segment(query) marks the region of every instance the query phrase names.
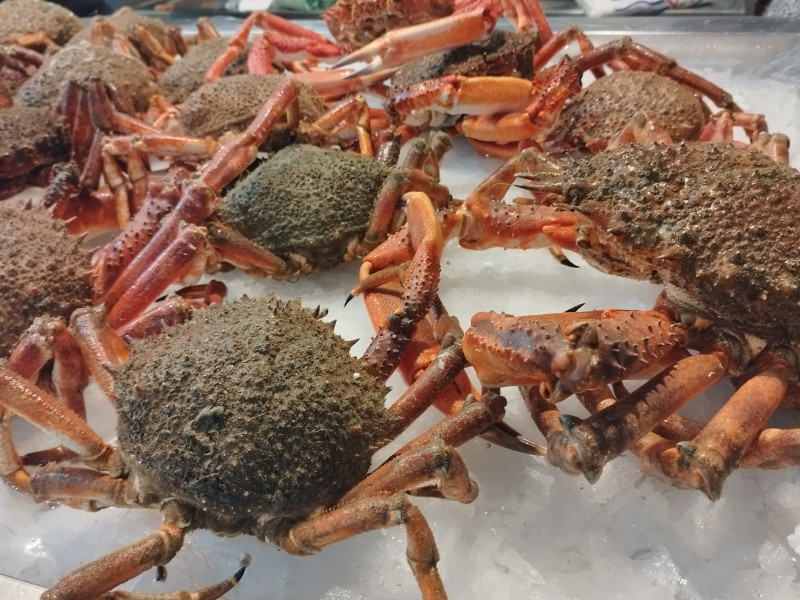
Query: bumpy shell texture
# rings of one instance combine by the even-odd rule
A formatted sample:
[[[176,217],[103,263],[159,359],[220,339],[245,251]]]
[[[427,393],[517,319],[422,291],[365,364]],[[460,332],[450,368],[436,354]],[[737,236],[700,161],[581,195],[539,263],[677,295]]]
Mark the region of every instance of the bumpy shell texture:
[[[83,24],[78,16],[60,5],[42,0],[6,0],[0,3],[0,42],[15,41],[19,36],[28,34],[43,33],[49,37],[56,43],[62,45],[83,28]]]
[[[230,523],[237,518],[301,518],[315,508],[329,505],[367,473],[372,451],[391,437],[396,418],[383,406],[386,389],[383,382],[367,373],[360,362],[348,354],[349,345],[297,301],[285,302],[273,296],[242,301],[197,312],[191,322],[171,328],[156,339],[133,342],[130,360],[114,374],[120,419],[118,429],[120,447],[144,476],[161,487],[161,493],[193,503],[214,519]]]
[[[131,98],[137,110],[142,111],[146,110],[149,99],[155,91],[155,85],[151,80],[148,68],[140,61],[131,57],[116,53],[109,49],[84,43],[80,43],[65,47],[45,61],[37,73],[24,83],[18,91],[16,99],[17,103],[25,106],[48,107],[54,106],[71,80],[86,84],[92,77],[97,77],[115,87]]]
[[[317,268],[324,269],[341,263],[348,242],[355,237],[363,237],[377,197],[389,169],[374,159],[342,151],[322,149],[312,145],[295,145],[285,149],[263,163],[228,194],[218,212],[222,220],[256,243],[286,258],[291,253],[299,253],[308,257]]]
[[[63,224],[52,219],[46,211],[37,209],[28,210],[17,208],[10,204],[0,204],[0,304],[0,355],[6,356],[36,317],[45,315],[68,318],[72,311],[91,302],[92,290],[89,277],[90,257],[67,232]]]
[[[159,78],[159,86],[161,94],[173,103],[182,103],[194,91],[201,87],[204,83],[205,74],[215,61],[225,50],[228,46],[228,38],[216,38],[190,47],[186,54],[169,67]],[[245,74],[247,70],[246,62],[249,43],[222,74],[226,76]]]
[[[281,75],[251,75],[245,74],[225,77],[201,87],[189,95],[181,107],[179,114],[179,122],[183,130],[190,135],[200,137],[209,136],[216,137],[228,131],[237,132],[244,130],[258,113],[264,103],[285,78]],[[325,107],[321,98],[308,84],[298,83],[301,118],[310,122],[315,120],[324,113]]]
[[[597,223],[600,237],[615,252],[586,255],[602,269],[617,274],[628,268],[620,260],[634,266],[641,276],[665,284],[667,294],[676,304],[723,325],[771,339],[796,340],[800,334],[800,255],[797,204],[800,197],[800,172],[760,153],[725,143],[686,143],[677,145],[624,145],[577,162],[565,172],[565,192],[573,207]],[[608,260],[609,254],[616,254],[620,261]]]

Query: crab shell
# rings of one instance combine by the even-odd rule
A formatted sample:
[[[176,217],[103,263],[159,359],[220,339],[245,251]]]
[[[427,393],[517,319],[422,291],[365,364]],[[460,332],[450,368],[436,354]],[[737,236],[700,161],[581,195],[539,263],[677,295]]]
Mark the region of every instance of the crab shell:
[[[594,153],[603,150],[611,140],[631,122],[637,114],[642,114],[665,129],[673,141],[698,140],[708,120],[707,109],[698,96],[673,79],[653,72],[628,70],[614,72],[593,82],[565,103],[555,126],[547,134],[543,144],[549,149],[587,148]]]
[[[8,197],[23,187],[28,180],[28,176],[39,167],[50,165],[68,159],[71,151],[71,143],[60,119],[50,109],[17,106],[6,109],[0,109],[0,198]]]
[[[373,158],[342,151],[325,149],[310,145],[295,145],[284,149],[260,165],[225,197],[218,211],[220,219],[258,245],[268,249],[304,271],[332,268],[345,260],[354,258],[350,249],[362,239],[366,231],[380,189],[391,169]]]
[[[0,277],[0,356],[7,356],[25,330],[30,326],[35,318],[46,315],[67,318],[75,309],[91,304],[92,290],[89,274],[91,265],[90,254],[81,249],[79,241],[68,233],[64,224],[55,220],[43,209],[36,208],[28,209],[17,207],[9,201],[0,205]]]
[[[727,143],[686,143],[675,145],[627,145],[579,160],[564,168],[564,195],[571,208],[588,217],[592,224],[578,228],[578,243],[586,260],[605,272],[663,283],[667,297],[677,306],[733,330],[757,335],[776,342],[797,340],[800,333],[800,255],[797,204],[800,199],[800,173],[788,165],[777,163],[763,154]]]
[[[392,77],[392,87],[400,89],[428,80],[454,74],[466,76],[514,76],[530,79],[533,75],[533,57],[535,49],[540,45],[538,33],[535,29],[526,29],[520,32],[495,30],[478,42],[435,53],[402,66]]]
[[[216,60],[228,47],[228,38],[215,38],[189,47],[188,52],[172,65],[160,76],[158,81],[160,93],[171,102],[176,104],[184,102],[191,93],[203,86],[205,74]],[[242,53],[238,54],[224,72],[223,76],[240,75],[247,73],[247,51],[250,45],[248,43]]]
[[[204,526],[222,533],[250,533],[267,538],[284,522],[297,520],[317,509],[330,505],[367,474],[372,452],[395,433],[395,416],[384,408],[385,385],[348,352],[350,345],[297,301],[287,302],[273,296],[244,300],[199,311],[190,322],[167,329],[161,337],[133,342],[129,360],[114,372],[119,421],[119,445],[145,490],[159,498],[173,498],[201,510]]]
[[[39,70],[19,88],[16,98],[17,104],[25,106],[50,107],[55,105],[70,82],[87,83],[94,77],[112,86],[131,99],[136,109],[142,112],[147,109],[149,100],[156,89],[147,67],[140,61],[132,57],[116,53],[109,49],[82,42],[64,48],[46,60]]]
[[[22,35],[43,33],[57,44],[63,45],[73,36],[83,29],[83,24],[78,16],[60,5],[42,0],[6,0],[0,4],[0,42],[14,41]]]
[[[282,75],[259,75],[244,74],[228,76],[204,85],[190,94],[181,106],[177,120],[185,133],[197,137],[218,137],[227,132],[237,133],[244,130],[256,115],[263,104],[286,78]],[[320,117],[325,110],[323,99],[307,84],[298,82],[301,119],[311,122]],[[280,147],[290,142],[278,140],[292,134],[284,127],[277,127],[272,130],[267,146]]]
[[[339,0],[320,15],[332,35],[346,51],[361,47],[391,30],[433,20],[450,15],[454,10],[454,0],[404,0],[400,2],[393,0]]]

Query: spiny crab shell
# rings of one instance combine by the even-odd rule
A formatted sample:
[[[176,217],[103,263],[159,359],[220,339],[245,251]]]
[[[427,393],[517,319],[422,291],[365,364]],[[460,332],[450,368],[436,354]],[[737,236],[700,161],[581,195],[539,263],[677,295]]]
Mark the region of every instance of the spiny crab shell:
[[[371,157],[304,144],[289,146],[261,164],[226,196],[217,212],[222,221],[246,236],[249,240],[273,252],[289,262],[299,263],[300,271],[305,263],[314,271],[333,267],[354,256],[348,256],[348,249],[364,237],[380,188],[392,169]]]
[[[587,216],[595,224],[591,232],[579,231],[578,240],[585,258],[603,271],[664,284],[667,297],[680,307],[723,326],[776,341],[797,340],[800,335],[800,255],[796,214],[800,193],[800,172],[787,165],[778,163],[762,153],[724,143],[686,143],[674,145],[625,145],[566,165],[563,177],[565,197],[571,208]]]
[[[566,149],[587,147],[593,153],[601,150],[640,113],[665,129],[673,141],[698,140],[707,122],[707,109],[698,96],[673,79],[653,72],[628,70],[615,72],[596,80],[566,102],[553,129],[547,135],[543,145],[549,149]]]
[[[6,0],[0,4],[0,42],[15,42],[21,35],[42,33],[47,36],[57,44],[63,45],[74,35],[83,29],[83,24],[78,16],[58,4],[41,0]]]
[[[386,386],[357,359],[349,355],[350,345],[297,300],[289,302],[272,296],[243,300],[197,312],[190,322],[170,328],[157,338],[133,341],[129,360],[114,372],[119,421],[118,430],[120,449],[144,487],[143,493],[153,493],[158,498],[173,498],[201,510],[203,526],[219,532],[248,533],[269,537],[272,530],[331,504],[368,473],[372,452],[396,434],[396,417],[384,407]]]
[[[90,255],[80,247],[79,241],[68,233],[63,223],[55,220],[43,209],[30,209],[20,208],[9,202],[0,204],[0,305],[0,356],[7,356],[25,330],[30,326],[35,318],[46,315],[67,318],[75,309],[91,304],[92,290],[89,274],[91,265]]]

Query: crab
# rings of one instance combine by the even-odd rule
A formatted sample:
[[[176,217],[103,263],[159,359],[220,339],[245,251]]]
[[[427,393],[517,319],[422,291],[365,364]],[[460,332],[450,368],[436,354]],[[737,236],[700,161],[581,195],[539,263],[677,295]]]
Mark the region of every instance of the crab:
[[[407,558],[425,600],[446,598],[436,565],[438,558],[434,538],[421,512],[410,502],[407,491],[468,503],[476,497],[477,489],[455,447],[475,436],[502,417],[505,400],[490,393],[480,401],[468,401],[456,418],[445,419],[404,446],[374,472],[368,473],[373,452],[393,440],[423,412],[451,376],[465,366],[457,338],[446,339],[441,354],[424,376],[388,408],[384,408],[386,386],[365,361],[349,356],[350,344],[333,334],[333,327],[319,320],[322,313],[270,296],[243,300],[198,311],[190,322],[166,329],[159,337],[133,342],[129,348],[106,330],[100,340],[116,349],[113,392],[118,414],[118,447],[107,444],[76,415],[48,395],[0,365],[0,403],[65,440],[84,467],[52,463],[30,474],[27,488],[37,501],[56,500],[92,510],[108,507],[159,509],[164,520],[160,529],[137,542],[79,568],[43,594],[42,599],[96,598],[152,567],[167,564],[180,549],[188,532],[203,528],[224,536],[251,534],[297,556],[313,554],[332,543],[369,530],[404,524],[408,534]],[[242,578],[244,567],[231,578],[197,592],[197,597],[214,600],[232,588]],[[11,440],[5,435],[3,465],[13,458]]]
[[[322,13],[321,17],[342,49],[349,51],[363,46],[382,36],[391,30],[427,22],[451,15],[456,9],[456,2],[452,0],[415,0],[408,2],[391,2],[371,0],[339,0]]]
[[[137,219],[112,242],[95,267],[98,284],[97,294],[113,304],[141,285],[148,285],[152,300],[169,284],[184,277],[183,267],[170,266],[178,257],[180,266],[192,262],[194,272],[205,269],[213,273],[230,263],[253,275],[267,276],[278,279],[328,268],[363,255],[383,240],[388,231],[397,227],[396,210],[400,196],[409,188],[423,190],[442,207],[450,201],[449,193],[439,182],[438,162],[450,146],[450,138],[442,133],[429,144],[420,139],[413,143],[398,167],[389,166],[372,157],[341,150],[325,149],[306,144],[290,146],[263,162],[224,196],[203,209],[204,218],[192,222],[204,226],[205,235],[188,250],[182,245],[161,254],[169,240],[154,242],[146,230],[153,219],[145,226]],[[145,282],[151,272],[158,272],[163,288]],[[186,217],[170,216],[176,220],[172,237],[184,227],[178,225]],[[117,279],[117,270],[130,263],[126,278]],[[157,254],[152,246],[156,243],[162,247]],[[117,321],[112,311],[111,322]]]
[[[7,44],[17,44],[27,47],[61,47],[83,28],[83,24],[78,16],[62,6],[43,0],[5,0],[0,6],[0,43]]]
[[[220,35],[213,26],[210,21],[201,19],[198,23],[199,34],[196,43],[190,46],[180,60],[176,61],[161,74],[158,79],[159,91],[169,102],[178,104],[183,102],[192,93],[203,85],[205,75],[214,62],[224,51],[227,47],[227,40]],[[243,74],[247,72],[246,57],[242,54],[221,74],[225,76]]]
[[[3,302],[0,319],[3,334],[0,338],[0,357],[6,359],[7,368],[19,376],[52,389],[57,397],[76,414],[85,417],[83,389],[87,383],[88,375],[75,340],[65,325],[66,320],[78,310],[92,305],[91,253],[82,246],[82,238],[71,235],[62,221],[53,218],[47,209],[10,200],[0,205],[0,245],[4,259],[0,264]],[[176,323],[189,317],[192,310],[221,300],[226,290],[222,284],[216,282],[193,288],[186,288],[120,327],[119,331],[126,336],[139,337],[152,334],[167,323]],[[15,467],[1,475],[16,485],[25,483],[24,474],[17,473]],[[5,436],[11,423],[10,415],[0,409],[0,419]]]
[[[546,40],[536,52],[533,63],[535,74],[530,81],[514,77],[467,77],[456,74],[425,81],[391,91],[387,101],[387,110],[407,126],[454,126],[480,151],[506,160],[526,146],[535,145],[550,152],[580,150],[599,151],[616,141],[651,141],[666,132],[674,140],[721,140],[734,125],[742,128],[751,142],[767,129],[763,116],[746,113],[735,103],[729,93],[650,48],[624,37],[595,48],[584,38],[581,53],[574,57],[564,56],[556,65],[543,69],[558,48],[564,46],[571,36],[583,36],[574,26]],[[580,84],[583,74],[591,70],[598,78],[584,89]],[[712,118],[711,111],[696,94],[709,98],[721,111]],[[618,70],[606,75],[602,68],[606,63]]]
[[[140,60],[151,68],[154,75],[162,73],[175,62],[175,56],[186,54],[187,44],[178,28],[165,25],[161,20],[136,13],[130,6],[123,6],[109,16],[95,16],[89,26],[80,31],[70,40],[69,44],[89,42],[94,45],[115,48]]]
[[[11,107],[0,110],[0,199],[10,197],[25,187],[29,182],[37,180],[44,166],[47,171],[52,164],[68,160],[72,149],[71,141],[60,117],[47,108]]]
[[[93,46],[84,42],[68,46],[48,58],[37,72],[20,87],[15,98],[16,104],[24,106],[54,106],[70,83],[86,83],[93,78],[98,78],[129,99],[137,112],[144,112],[148,106],[149,99],[156,90],[156,86],[146,66],[136,59],[99,46]]]
[[[533,414],[549,442],[546,452],[552,463],[595,482],[607,462],[629,448],[642,457],[642,469],[680,487],[701,490],[712,499],[719,498],[725,478],[740,464],[776,468],[796,464],[795,430],[763,429],[780,403],[794,404],[798,379],[795,319],[798,291],[791,207],[800,192],[800,174],[785,163],[787,138],[762,134],[754,147],[741,148],[729,142],[625,144],[588,156],[561,161],[529,148],[509,164],[534,194],[533,205],[486,207],[504,218],[471,247],[486,247],[506,238],[522,248],[554,244],[580,253],[593,266],[607,273],[663,284],[663,295],[651,311],[603,311],[522,317],[484,313],[475,316],[464,338],[465,353],[483,386],[525,385]],[[686,402],[729,374],[740,388],[707,425],[693,423],[673,414]],[[380,284],[386,258],[407,261],[407,252],[378,247],[362,268],[367,288]],[[595,414],[584,420],[565,415],[559,419],[556,403],[575,392]],[[414,313],[400,308],[392,321],[424,315],[432,289],[421,292],[406,285],[406,298],[423,306]],[[426,246],[427,258],[414,254],[419,272],[406,275],[417,280],[434,269],[441,243]],[[649,377],[649,382],[630,394],[620,386],[624,380]],[[429,205],[417,198],[409,206],[409,220]],[[439,229],[433,214],[432,230]],[[496,178],[492,190],[500,192]]]

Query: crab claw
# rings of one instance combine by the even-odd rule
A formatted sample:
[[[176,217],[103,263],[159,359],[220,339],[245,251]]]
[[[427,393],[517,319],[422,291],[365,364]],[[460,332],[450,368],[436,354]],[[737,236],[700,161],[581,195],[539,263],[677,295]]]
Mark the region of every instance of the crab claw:
[[[357,62],[367,62],[366,66],[354,72],[348,77],[362,77],[387,68],[397,67],[405,63],[422,57],[436,51],[445,50],[473,42],[479,39],[494,28],[498,15],[495,10],[482,8],[422,24],[396,29],[377,39],[337,61],[331,68],[339,68]]]

